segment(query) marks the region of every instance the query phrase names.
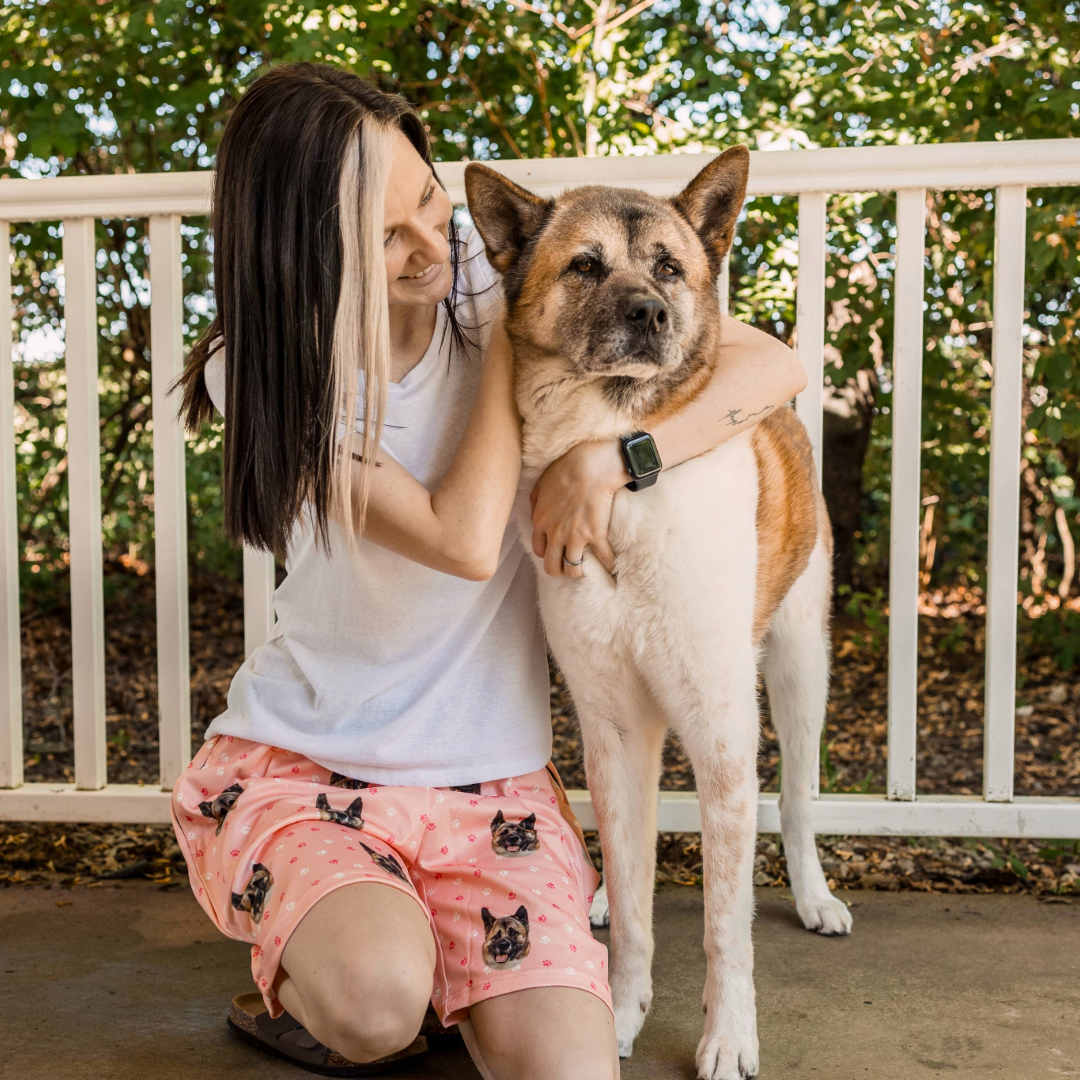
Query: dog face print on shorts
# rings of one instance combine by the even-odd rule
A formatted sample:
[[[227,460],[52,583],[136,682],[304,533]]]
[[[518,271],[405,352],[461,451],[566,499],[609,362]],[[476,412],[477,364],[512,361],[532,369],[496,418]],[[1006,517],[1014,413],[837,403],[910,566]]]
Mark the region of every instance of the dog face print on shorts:
[[[361,845],[368,853],[375,864],[386,872],[408,883],[409,879],[401,865],[392,855],[384,855],[376,851],[361,841]]]
[[[269,870],[262,863],[255,863],[252,868],[252,875],[243,893],[232,893],[231,898],[232,905],[235,909],[248,912],[257,925],[263,917],[265,906],[273,886],[273,878]]]
[[[214,819],[217,823],[215,835],[219,835],[223,827],[226,815],[233,808],[243,789],[239,783],[235,783],[223,791],[211,801],[204,801],[199,803],[199,809],[204,816]]]
[[[369,783],[352,778],[336,772],[332,772],[329,782],[329,786],[355,790],[369,788]]]
[[[517,822],[507,821],[500,809],[491,821],[492,847],[496,855],[507,857],[519,857],[536,852],[540,849],[540,841],[535,827],[536,821],[535,812]]]
[[[485,930],[485,938],[482,950],[482,957],[486,965],[493,967],[510,965],[525,958],[530,952],[529,933],[529,922],[527,909],[522,904],[512,916],[495,918],[486,906],[480,910]]]
[[[319,794],[316,801],[316,808],[321,819],[359,830],[363,828],[362,813],[363,800],[359,796],[344,810],[337,810],[330,807],[326,794]]]

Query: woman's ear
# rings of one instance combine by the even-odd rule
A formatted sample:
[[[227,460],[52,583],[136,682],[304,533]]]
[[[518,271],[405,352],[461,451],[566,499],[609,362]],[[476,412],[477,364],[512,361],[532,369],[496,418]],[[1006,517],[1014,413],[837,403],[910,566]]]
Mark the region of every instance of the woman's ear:
[[[554,203],[537,196],[509,180],[494,170],[473,162],[465,169],[465,187],[470,214],[485,244],[489,261],[502,274],[512,268],[532,237],[544,226]]]
[[[750,160],[748,148],[735,145],[702,169],[671,202],[684,215],[701,238],[709,257],[714,273],[718,272],[733,243],[736,222],[745,199]]]

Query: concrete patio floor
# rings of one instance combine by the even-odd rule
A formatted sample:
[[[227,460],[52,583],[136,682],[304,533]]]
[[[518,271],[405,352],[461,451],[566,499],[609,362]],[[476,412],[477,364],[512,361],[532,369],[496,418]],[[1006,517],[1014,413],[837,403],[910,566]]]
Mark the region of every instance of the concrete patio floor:
[[[896,1080],[961,1074],[981,1078],[1080,1077],[1080,904],[1046,904],[1027,897],[850,892],[856,931],[849,939],[822,939],[803,930],[784,891],[759,889],[755,931],[762,1077]],[[30,1080],[125,1080],[129,1078],[263,1080],[310,1075],[267,1057],[235,1038],[223,1024],[230,995],[249,988],[247,948],[218,936],[185,888],[162,890],[146,881],[85,890],[9,888],[0,892],[0,1076]],[[667,888],[658,894],[655,1004],[632,1059],[623,1063],[622,1080],[680,1080],[693,1077],[693,1055],[701,1024],[700,995],[704,972],[701,892]],[[459,1041],[394,1075],[402,1080],[477,1080]]]

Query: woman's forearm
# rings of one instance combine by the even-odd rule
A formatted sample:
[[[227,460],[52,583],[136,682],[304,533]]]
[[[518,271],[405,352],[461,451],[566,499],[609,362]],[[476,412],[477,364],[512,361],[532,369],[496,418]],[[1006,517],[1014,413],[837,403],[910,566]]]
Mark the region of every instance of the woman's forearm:
[[[791,350],[771,337],[731,318],[723,319],[723,342],[713,376],[695,400],[671,417],[651,424],[647,417],[641,426],[652,434],[665,470],[709,451],[736,434],[747,430],[803,389],[807,382],[801,365]],[[544,561],[546,574],[582,576],[578,560],[588,546],[610,571],[616,562],[607,537],[613,494],[630,481],[617,440],[580,443],[548,467],[533,490],[533,552]]]
[[[699,396],[682,410],[649,428],[665,468],[672,467],[708,451],[752,426],[800,392],[806,385],[805,372],[793,350],[769,335],[732,318],[724,318],[720,354],[711,379]]]
[[[713,375],[697,398],[676,413],[652,424],[646,419],[642,427],[652,435],[665,470],[705,453],[751,427],[804,389],[806,382],[805,372],[794,351],[773,337],[730,317],[724,317],[722,345]],[[611,490],[616,490],[630,480],[617,442],[584,444],[582,450],[594,458],[594,468],[606,478]]]

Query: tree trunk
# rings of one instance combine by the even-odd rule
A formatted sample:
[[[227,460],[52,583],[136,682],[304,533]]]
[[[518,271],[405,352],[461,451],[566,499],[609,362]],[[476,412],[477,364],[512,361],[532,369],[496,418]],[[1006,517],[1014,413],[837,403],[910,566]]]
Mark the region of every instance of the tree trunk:
[[[878,383],[874,370],[865,368],[839,386],[825,385],[823,402],[823,470],[822,487],[832,523],[834,546],[834,588],[843,585],[852,586],[856,551],[856,534],[861,527],[864,462],[869,445]]]

